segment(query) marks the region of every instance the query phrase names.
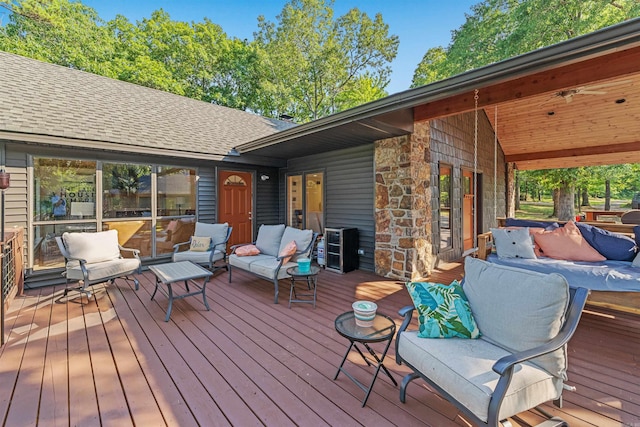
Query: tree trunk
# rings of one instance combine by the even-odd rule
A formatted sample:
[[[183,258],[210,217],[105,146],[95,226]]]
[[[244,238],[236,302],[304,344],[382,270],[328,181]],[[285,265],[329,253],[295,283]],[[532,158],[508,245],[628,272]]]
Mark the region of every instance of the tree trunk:
[[[575,218],[574,199],[574,190],[573,186],[569,183],[562,183],[558,190],[558,220],[563,221],[567,221],[571,220]]]
[[[610,211],[611,207],[611,195],[610,180],[606,178],[605,183],[605,201],[604,210],[606,211]]]
[[[559,190],[555,187],[552,191],[553,207],[553,211],[550,217],[556,217],[558,216],[559,208],[558,210],[559,198],[558,200]]]
[[[581,206],[590,206],[590,204],[588,192],[586,188],[583,188],[582,191],[582,201]]]
[[[520,210],[520,197],[521,193],[520,188],[520,181],[519,176],[516,172],[515,179],[515,209],[516,211]],[[525,196],[526,194],[526,189],[525,191]]]

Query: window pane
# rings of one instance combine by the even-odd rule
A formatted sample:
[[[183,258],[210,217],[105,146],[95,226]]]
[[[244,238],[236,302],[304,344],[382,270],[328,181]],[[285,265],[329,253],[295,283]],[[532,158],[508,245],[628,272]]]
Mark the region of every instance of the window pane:
[[[303,208],[302,196],[303,198],[302,189],[302,175],[293,175],[287,177],[287,206],[288,210],[287,215],[287,224],[298,229],[303,229],[303,213],[302,206]]]
[[[175,167],[163,166],[158,168],[157,179],[157,215],[162,216],[189,215],[194,215],[196,207],[196,171],[193,169],[186,169]]]
[[[110,218],[135,217],[147,216],[151,215],[151,166],[128,164],[120,164],[104,163],[103,168],[103,218]]]
[[[73,219],[86,219],[95,218],[95,203],[96,181],[95,176],[96,162],[56,159],[34,158],[34,221],[66,220]]]
[[[440,248],[448,248],[452,246],[451,225],[451,198],[450,198],[452,190],[451,167],[444,165],[440,165],[439,186],[440,234]]]
[[[79,223],[77,224],[54,224],[34,226],[33,249],[34,247],[34,263],[33,268],[36,270],[47,268],[64,267],[64,259],[58,248],[55,237],[60,236],[65,232],[96,232],[95,224],[87,223]]]
[[[140,250],[140,257],[146,257],[151,256],[151,220],[128,220],[126,221],[111,221],[103,223],[103,231],[114,229],[118,231],[118,241],[120,245],[127,248]]]
[[[156,255],[173,253],[173,246],[178,243],[187,242],[194,235],[195,227],[195,217],[190,218],[166,219],[158,220],[156,228]],[[188,249],[188,246],[184,246],[180,250]]]
[[[316,232],[322,233],[323,227],[323,173],[313,173],[305,175],[306,183],[306,228],[311,229]]]

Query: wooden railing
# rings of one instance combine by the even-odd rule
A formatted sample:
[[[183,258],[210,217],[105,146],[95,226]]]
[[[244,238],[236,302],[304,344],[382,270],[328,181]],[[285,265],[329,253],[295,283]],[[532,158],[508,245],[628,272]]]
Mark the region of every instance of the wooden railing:
[[[16,295],[21,295],[23,291],[24,281],[23,258],[23,250],[24,232],[22,228],[16,228],[11,231],[5,233],[5,238],[3,242],[0,242],[1,287],[0,298],[0,331],[1,329],[0,345],[4,345],[5,339],[5,314],[8,307]]]

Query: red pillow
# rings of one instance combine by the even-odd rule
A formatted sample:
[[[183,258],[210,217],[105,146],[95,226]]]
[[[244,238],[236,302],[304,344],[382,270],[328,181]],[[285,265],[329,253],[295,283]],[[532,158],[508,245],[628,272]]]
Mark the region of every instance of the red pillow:
[[[606,258],[593,248],[582,236],[581,232],[573,222],[567,222],[565,226],[553,230],[533,234],[536,243],[540,249],[541,255],[552,258],[557,259],[579,261],[588,261],[593,262],[606,260]]]
[[[283,264],[287,263],[295,253],[297,251],[297,247],[295,241],[296,240],[293,240],[290,242],[280,251],[279,256],[281,257],[285,257],[283,260]]]
[[[254,245],[244,245],[237,248],[236,247],[235,254],[238,256],[251,256],[260,254],[260,252],[258,248]]]

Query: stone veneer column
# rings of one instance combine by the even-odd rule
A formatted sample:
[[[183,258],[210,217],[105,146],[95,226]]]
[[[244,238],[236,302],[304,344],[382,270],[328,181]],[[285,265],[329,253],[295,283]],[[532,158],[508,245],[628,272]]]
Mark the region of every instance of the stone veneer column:
[[[434,259],[432,252],[430,175],[431,171],[429,143],[429,123],[416,124],[412,135],[377,141],[375,147],[375,175],[376,179],[375,196],[376,241],[375,254],[375,263],[376,273],[386,277],[410,280],[422,278],[428,275],[433,267]]]

